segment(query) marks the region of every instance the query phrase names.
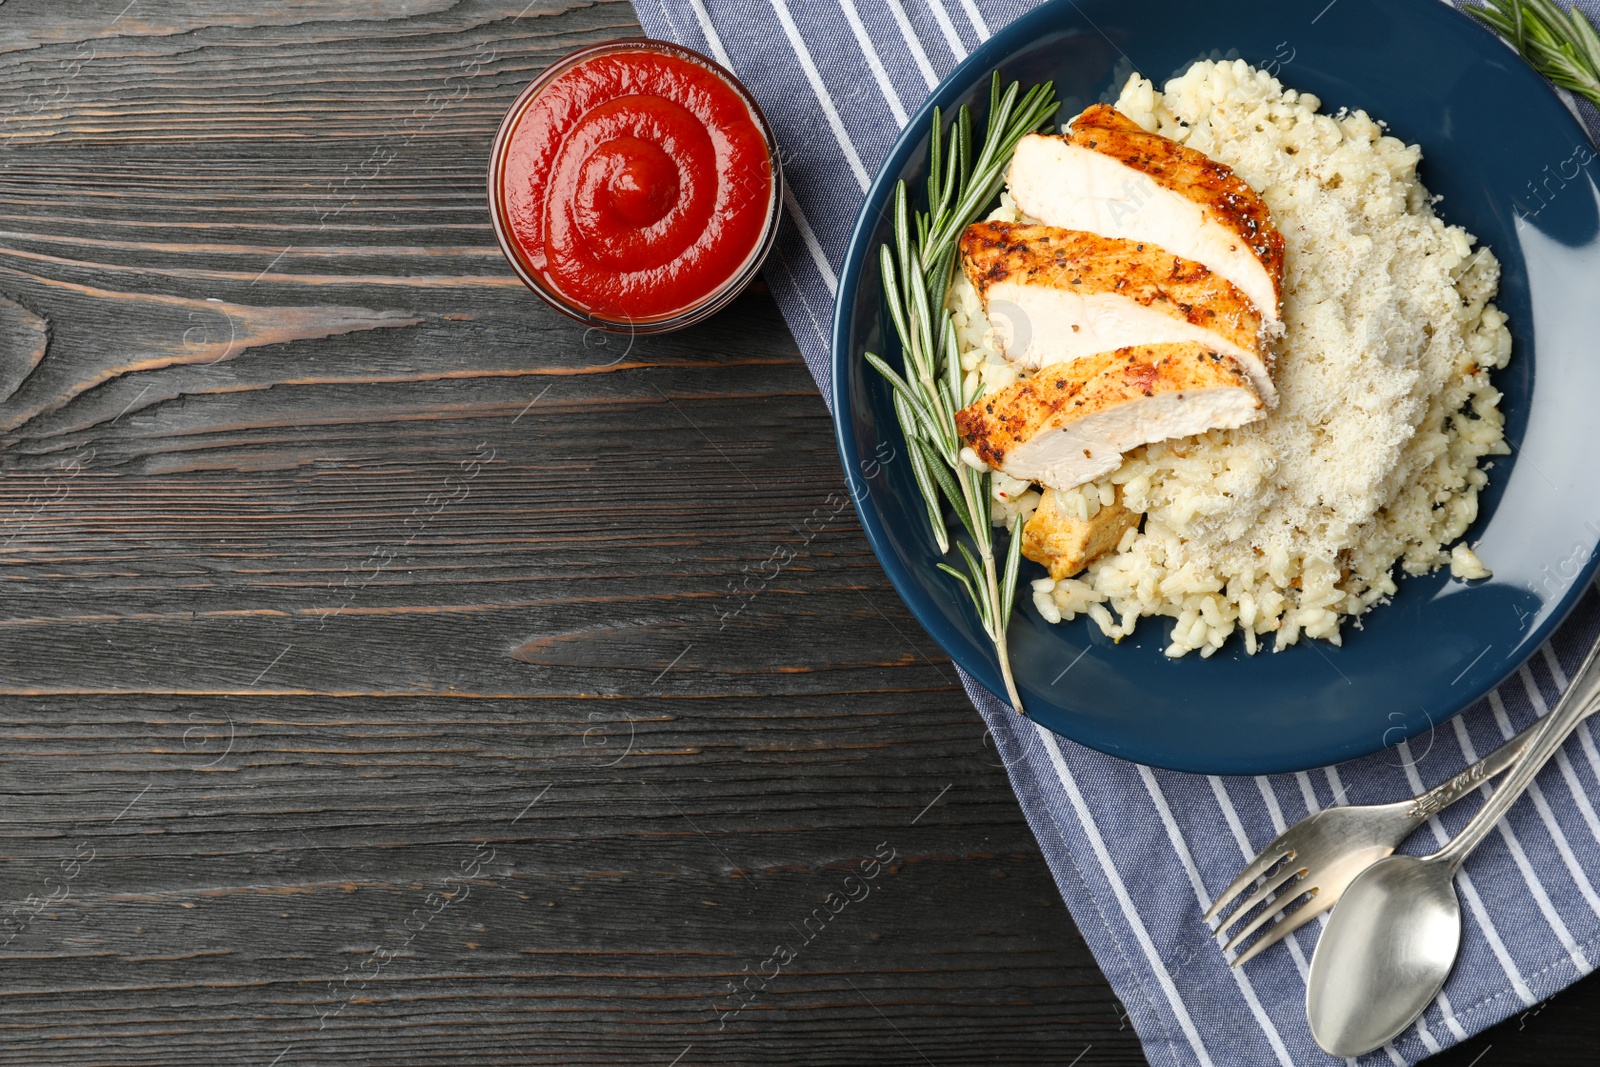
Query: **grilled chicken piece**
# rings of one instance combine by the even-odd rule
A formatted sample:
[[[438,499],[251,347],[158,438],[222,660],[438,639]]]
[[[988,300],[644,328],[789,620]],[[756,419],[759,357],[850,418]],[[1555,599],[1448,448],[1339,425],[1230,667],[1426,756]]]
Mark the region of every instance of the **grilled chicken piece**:
[[[959,242],[963,269],[980,295],[1008,359],[1032,369],[1130,345],[1190,341],[1207,345],[1237,360],[1269,407],[1275,400],[1261,315],[1242,291],[1197,262],[1181,258],[1153,245],[1049,226],[982,221],[968,227]]]
[[[1123,506],[1121,488],[1117,486],[1115,503],[1103,507],[1087,520],[1066,513],[1058,504],[1055,489],[1045,489],[1038,506],[1024,527],[1021,553],[1026,557],[1047,567],[1052,578],[1059,581],[1077,574],[1102,555],[1116,547],[1126,531],[1137,526],[1142,515]]]
[[[1132,346],[1046,367],[1030,377],[973,403],[956,414],[958,432],[986,464],[1020,479],[1063,490],[1091,481],[1117,468],[1125,451],[1150,442],[1241,426],[1263,418],[1267,410],[1245,373],[1232,358],[1202,344],[1185,343]]]
[[[1047,224],[1155,244],[1183,258],[1199,262],[1243,291],[1269,323],[1279,322],[1284,266],[1283,241],[1264,202],[1231,168],[1161,135],[1149,133],[1108,105],[1095,104],[1078,115],[1066,136],[1029,134],[1018,143],[1010,171],[1010,190],[1022,212]]]

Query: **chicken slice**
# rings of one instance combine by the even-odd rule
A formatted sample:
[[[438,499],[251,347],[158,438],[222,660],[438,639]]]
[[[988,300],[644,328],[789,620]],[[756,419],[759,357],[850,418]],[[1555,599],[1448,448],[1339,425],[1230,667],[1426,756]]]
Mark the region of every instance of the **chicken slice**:
[[[1059,581],[1077,574],[1099,557],[1116,547],[1126,531],[1137,526],[1142,515],[1123,506],[1121,488],[1117,487],[1115,503],[1101,508],[1087,520],[1069,514],[1061,507],[1055,489],[1045,489],[1038,506],[1024,527],[1021,551],[1024,556],[1047,567],[1052,578]]]
[[[1266,409],[1246,374],[1233,359],[1201,344],[1183,343],[1132,346],[1050,366],[994,394],[982,397],[955,415],[959,433],[985,463],[1016,478],[1063,490],[1095,479],[1117,468],[1125,451],[1152,442],[1245,425],[1265,417]]]
[[[1197,262],[1180,258],[1154,245],[1050,226],[981,221],[968,227],[960,242],[963,269],[978,292],[1009,360],[1032,369],[1130,345],[1190,341],[1208,345],[1239,362],[1269,407],[1275,400],[1261,315],[1242,291]]]
[[[1074,119],[1067,136],[1029,134],[1017,144],[1009,175],[1011,193],[1021,212],[1047,224],[1155,244],[1183,258],[1199,262],[1243,291],[1269,323],[1279,322],[1284,266],[1284,243],[1263,200],[1232,169],[1170,139],[1146,131],[1108,105],[1095,104]]]

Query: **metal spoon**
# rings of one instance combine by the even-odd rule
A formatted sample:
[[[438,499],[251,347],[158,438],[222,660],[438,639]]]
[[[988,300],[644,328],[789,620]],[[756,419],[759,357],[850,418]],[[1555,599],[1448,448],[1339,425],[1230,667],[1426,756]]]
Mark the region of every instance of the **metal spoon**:
[[[1427,857],[1391,856],[1375,863],[1352,882],[1334,910],[1316,948],[1308,976],[1307,1013],[1313,1038],[1324,1050],[1338,1057],[1354,1057],[1378,1048],[1403,1031],[1433,1001],[1453,967],[1461,940],[1461,914],[1453,880],[1462,862],[1488,834],[1600,698],[1600,647],[1598,643],[1587,655],[1574,680],[1504,780],[1470,822],[1442,849]]]

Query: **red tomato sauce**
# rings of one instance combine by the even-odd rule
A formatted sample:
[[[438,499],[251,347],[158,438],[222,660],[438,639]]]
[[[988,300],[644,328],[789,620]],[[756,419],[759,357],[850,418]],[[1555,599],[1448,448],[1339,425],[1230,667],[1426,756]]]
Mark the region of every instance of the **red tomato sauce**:
[[[637,324],[671,318],[709,299],[738,274],[765,243],[775,190],[772,159],[761,121],[744,95],[716,70],[689,58],[644,47],[604,52],[579,60],[536,91],[505,140],[500,171],[500,197],[505,224],[526,268],[574,307],[606,320]]]

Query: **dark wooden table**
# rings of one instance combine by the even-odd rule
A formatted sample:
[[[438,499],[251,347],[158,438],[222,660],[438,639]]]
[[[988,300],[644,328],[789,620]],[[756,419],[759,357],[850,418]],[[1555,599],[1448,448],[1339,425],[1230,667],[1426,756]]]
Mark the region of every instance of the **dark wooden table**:
[[[495,247],[481,192],[487,145],[505,106],[537,71],[570,48],[638,32],[627,4],[512,0],[6,1],[0,8],[0,719],[4,729],[0,943],[0,1064],[561,1064],[1139,1064],[1139,1046],[1062,905],[954,670],[892,595],[844,500],[824,408],[767,293],[758,289],[699,329],[632,343],[585,332],[541,307],[512,277]],[[1444,1064],[1592,1064],[1600,991],[1593,981],[1439,1061]],[[731,991],[787,941],[805,949],[737,1016]],[[804,939],[797,930],[866,860],[869,890]]]

